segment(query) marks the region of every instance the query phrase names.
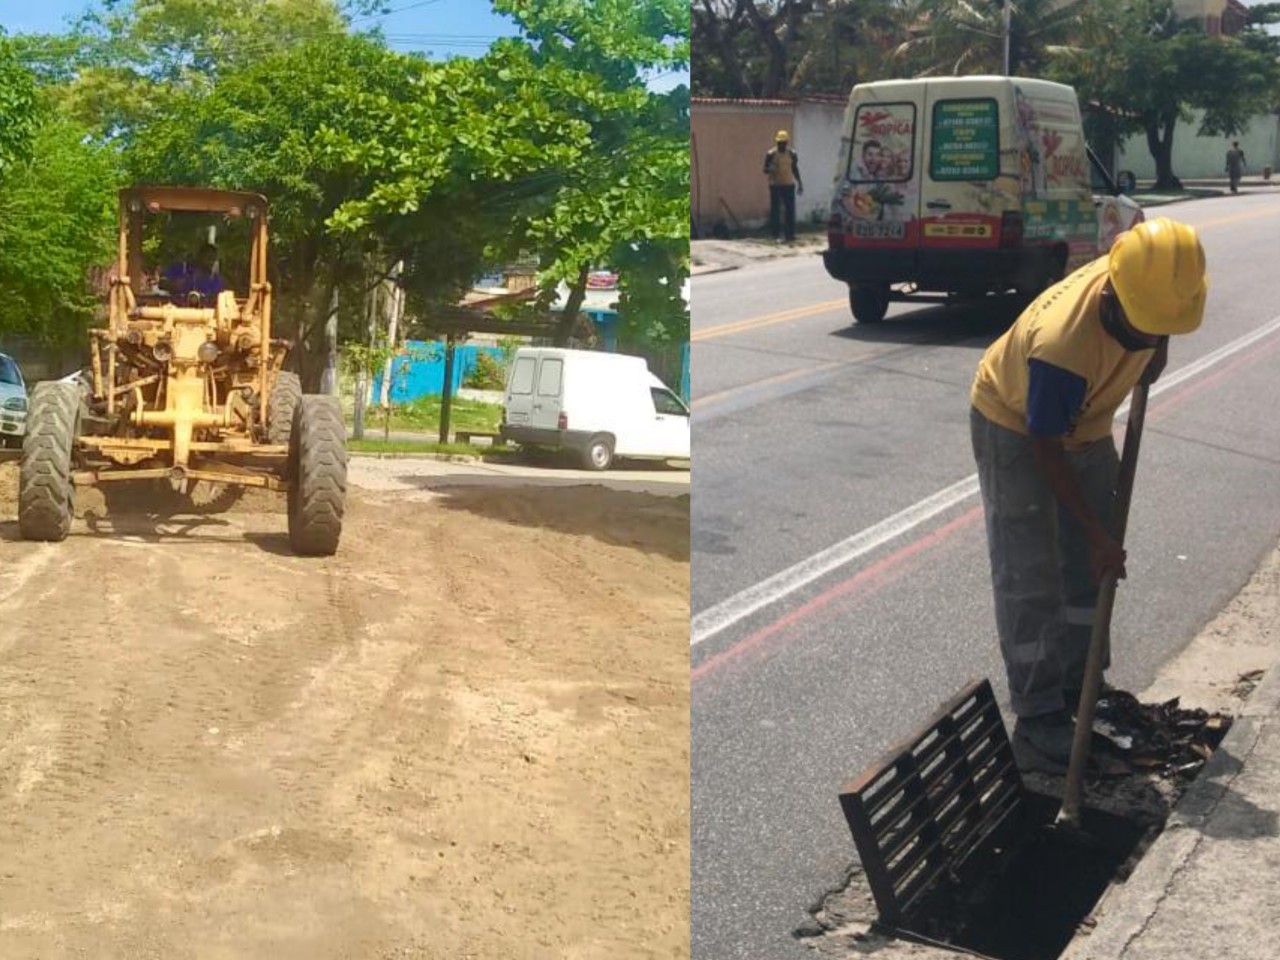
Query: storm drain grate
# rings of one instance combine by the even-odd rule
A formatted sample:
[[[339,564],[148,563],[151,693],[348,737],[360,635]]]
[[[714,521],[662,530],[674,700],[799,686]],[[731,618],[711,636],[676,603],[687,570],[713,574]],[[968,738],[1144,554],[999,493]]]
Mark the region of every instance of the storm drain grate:
[[[840,800],[882,922],[897,926],[911,906],[944,875],[957,876],[966,862],[1024,803],[1023,785],[990,683],[986,679],[973,682],[938,712],[920,732],[889,753],[841,791]]]

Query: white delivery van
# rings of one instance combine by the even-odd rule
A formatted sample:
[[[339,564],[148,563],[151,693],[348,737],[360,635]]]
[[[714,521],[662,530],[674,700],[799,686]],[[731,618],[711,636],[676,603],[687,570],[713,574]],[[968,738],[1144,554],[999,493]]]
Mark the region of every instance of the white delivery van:
[[[682,400],[649,371],[644,358],[619,354],[558,348],[519,348],[507,376],[501,437],[523,446],[575,451],[588,469],[607,470],[615,457],[658,459],[688,459],[690,455],[690,414]]]
[[[979,76],[875,82],[854,87],[846,110],[824,261],[830,275],[849,284],[851,310],[860,323],[882,321],[891,300],[945,302],[949,296],[974,296],[1011,291],[1033,296],[1077,267],[1109,250],[1116,235],[1143,219],[1140,207],[1120,192],[1087,147],[1076,92],[1069,86],[1035,79]]]

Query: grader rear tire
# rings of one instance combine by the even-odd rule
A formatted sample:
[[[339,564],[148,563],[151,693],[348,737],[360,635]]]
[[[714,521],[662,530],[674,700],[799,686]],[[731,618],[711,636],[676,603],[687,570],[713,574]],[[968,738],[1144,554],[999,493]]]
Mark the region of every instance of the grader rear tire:
[[[268,397],[267,418],[267,428],[268,442],[274,445],[289,445],[295,411],[303,394],[300,379],[296,373],[281,371]]]
[[[288,522],[291,545],[296,554],[307,556],[329,556],[336,552],[341,533],[345,504],[347,465],[345,442],[345,425],[337,398],[320,395],[302,395],[299,400],[291,427],[289,466]]]
[[[74,487],[71,476],[71,462],[80,406],[80,390],[73,384],[45,381],[33,389],[27,420],[19,476],[19,529],[24,540],[63,541],[69,533],[72,516]]]

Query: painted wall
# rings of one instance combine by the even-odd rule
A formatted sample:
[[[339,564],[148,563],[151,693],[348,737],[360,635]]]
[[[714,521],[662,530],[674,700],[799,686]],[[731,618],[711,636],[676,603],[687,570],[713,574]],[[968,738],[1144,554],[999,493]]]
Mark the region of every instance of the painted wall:
[[[691,112],[691,199],[695,233],[699,236],[710,236],[717,224],[723,223],[731,231],[757,228],[767,221],[769,204],[768,185],[762,169],[765,154],[772,147],[775,134],[781,129],[792,130],[794,118],[793,104],[785,101],[710,101],[694,98]],[[808,170],[802,168],[802,176],[808,181]],[[803,150],[797,135],[797,150]]]
[[[795,148],[801,161],[801,169],[806,191],[797,201],[797,220],[825,223],[828,217],[835,186],[834,173],[839,163],[845,106],[844,102],[802,101],[797,104],[795,114]]]
[[[1197,112],[1192,122],[1180,122],[1174,133],[1173,170],[1180,179],[1225,179],[1225,155],[1233,140],[1239,140],[1247,162],[1246,175],[1258,175],[1267,163],[1279,170],[1280,119],[1273,115],[1261,115],[1255,118],[1245,133],[1235,137],[1201,137],[1196,135],[1201,115]],[[1125,140],[1115,162],[1118,170],[1132,170],[1139,180],[1155,178],[1155,166],[1142,133]]]
[[[403,403],[426,396],[441,396],[444,383],[444,342],[407,341],[407,349],[432,355],[430,359],[417,359],[401,358],[396,360],[391,384],[390,399],[392,404]],[[500,348],[458,344],[455,348],[452,391],[454,395],[476,364],[476,355],[482,352],[501,362],[504,353]],[[381,380],[381,375],[374,382],[373,396],[380,396]]]

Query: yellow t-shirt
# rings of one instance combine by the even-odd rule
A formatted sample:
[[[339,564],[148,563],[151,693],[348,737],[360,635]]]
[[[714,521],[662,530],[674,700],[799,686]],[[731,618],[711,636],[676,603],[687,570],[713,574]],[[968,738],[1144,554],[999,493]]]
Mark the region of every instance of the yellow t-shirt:
[[[1063,443],[1075,450],[1108,435],[1116,412],[1140,378],[1155,350],[1129,351],[1105,331],[1099,314],[1100,294],[1107,280],[1108,258],[1104,256],[1084,266],[1043,293],[986,352],[980,364],[971,392],[971,403],[992,422],[1028,436],[1027,407],[1030,378],[1029,360],[1037,359],[1074,373],[1087,383],[1084,403]]]
[[[790,186],[796,183],[794,172],[794,159],[795,155],[793,151],[780,152],[776,148],[769,151],[768,177],[770,185],[779,186]]]

